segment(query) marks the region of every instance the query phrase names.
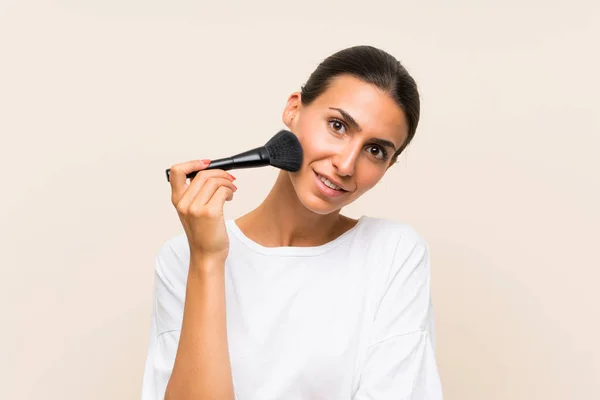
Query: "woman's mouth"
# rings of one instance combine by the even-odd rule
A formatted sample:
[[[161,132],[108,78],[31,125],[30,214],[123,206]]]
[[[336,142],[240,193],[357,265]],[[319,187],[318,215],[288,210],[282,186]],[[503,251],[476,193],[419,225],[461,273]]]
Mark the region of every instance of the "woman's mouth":
[[[343,195],[348,192],[332,183],[326,178],[319,175],[313,171],[314,173],[316,184],[321,193],[322,193],[328,197],[338,197]]]

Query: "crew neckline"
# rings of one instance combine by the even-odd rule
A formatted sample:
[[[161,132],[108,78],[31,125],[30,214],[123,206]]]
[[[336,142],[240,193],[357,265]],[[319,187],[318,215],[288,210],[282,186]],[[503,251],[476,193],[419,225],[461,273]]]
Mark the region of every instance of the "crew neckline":
[[[259,253],[267,255],[288,256],[313,256],[322,254],[338,246],[348,239],[348,237],[358,230],[368,216],[362,215],[354,226],[336,238],[324,244],[317,246],[286,246],[266,247],[254,241],[245,235],[236,223],[234,218],[226,220],[226,225],[234,234],[237,239],[243,244],[252,250]]]

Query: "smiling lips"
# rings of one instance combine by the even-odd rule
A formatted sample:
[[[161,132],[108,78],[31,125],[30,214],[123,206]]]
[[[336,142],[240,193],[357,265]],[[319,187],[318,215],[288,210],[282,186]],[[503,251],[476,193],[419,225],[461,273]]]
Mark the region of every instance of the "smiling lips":
[[[334,183],[324,176],[322,176],[317,173],[313,171],[315,175],[316,184],[320,191],[325,195],[329,197],[338,197],[344,195],[347,191]]]

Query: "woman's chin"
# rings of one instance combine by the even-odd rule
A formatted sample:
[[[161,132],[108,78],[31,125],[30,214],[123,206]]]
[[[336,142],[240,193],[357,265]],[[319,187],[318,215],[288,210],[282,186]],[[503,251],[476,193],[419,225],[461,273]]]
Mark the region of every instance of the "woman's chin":
[[[299,197],[300,201],[304,206],[307,209],[316,214],[323,215],[327,215],[340,209],[341,208],[339,205],[330,203],[323,199],[311,194],[307,194],[306,196]]]

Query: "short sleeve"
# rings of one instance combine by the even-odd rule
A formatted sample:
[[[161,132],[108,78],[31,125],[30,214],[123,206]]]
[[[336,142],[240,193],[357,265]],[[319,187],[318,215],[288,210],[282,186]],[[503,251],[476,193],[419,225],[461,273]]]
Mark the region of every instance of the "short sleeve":
[[[413,234],[401,239],[385,282],[383,294],[380,298],[374,319],[369,342],[355,395],[352,400],[443,400],[442,389],[434,349],[434,335],[433,308],[430,293],[430,276],[429,253],[427,245],[417,234]]]
[[[163,400],[168,382],[172,371],[179,342],[185,296],[185,282],[187,278],[185,265],[168,241],[161,249],[156,257],[153,302],[150,326],[150,336],[142,383],[142,400]]]

